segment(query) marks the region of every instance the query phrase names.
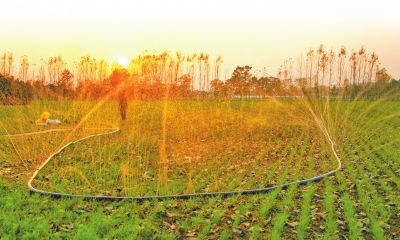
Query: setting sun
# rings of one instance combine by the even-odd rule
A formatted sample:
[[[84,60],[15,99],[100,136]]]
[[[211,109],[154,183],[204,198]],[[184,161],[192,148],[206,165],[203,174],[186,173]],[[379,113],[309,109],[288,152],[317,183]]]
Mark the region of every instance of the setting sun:
[[[128,59],[124,56],[118,56],[116,60],[116,62],[124,68],[126,68],[128,65]]]

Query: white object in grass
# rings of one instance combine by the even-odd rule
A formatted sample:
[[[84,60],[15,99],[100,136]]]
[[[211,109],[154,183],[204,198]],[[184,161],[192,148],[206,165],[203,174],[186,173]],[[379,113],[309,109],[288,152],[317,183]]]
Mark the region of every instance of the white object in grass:
[[[57,119],[53,120],[52,119],[48,119],[47,118],[46,123],[51,124],[61,124],[61,121]]]

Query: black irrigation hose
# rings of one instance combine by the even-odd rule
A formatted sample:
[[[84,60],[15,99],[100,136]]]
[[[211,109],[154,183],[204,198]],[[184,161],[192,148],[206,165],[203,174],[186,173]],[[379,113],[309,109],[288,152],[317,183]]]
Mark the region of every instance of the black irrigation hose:
[[[294,182],[288,183],[282,185],[264,188],[259,189],[245,190],[240,191],[218,192],[201,193],[187,194],[175,195],[153,196],[124,197],[114,196],[99,196],[81,195],[67,194],[51,192],[44,191],[36,189],[28,185],[30,189],[30,194],[37,193],[43,195],[49,195],[55,198],[68,197],[70,198],[75,197],[80,197],[86,200],[94,199],[97,200],[109,200],[113,201],[118,200],[135,200],[137,201],[152,200],[183,199],[188,199],[196,197],[212,197],[219,196],[226,197],[234,195],[247,195],[252,194],[265,193],[273,190],[278,188],[285,189],[291,185],[295,184],[302,185],[306,184],[310,182],[315,182],[320,180],[328,176],[332,175],[340,169],[338,169],[322,175],[312,178]]]
[[[334,143],[331,138],[324,124],[320,121],[316,120],[319,126],[324,133],[331,145],[331,148],[339,164],[339,166],[334,170],[329,172],[312,178],[288,183],[276,186],[268,187],[259,189],[255,189],[238,191],[218,192],[200,193],[187,194],[175,195],[153,196],[122,197],[118,196],[101,196],[66,194],[62,193],[50,192],[36,189],[32,186],[32,182],[40,170],[49,162],[51,158],[58,154],[69,145],[73,144],[78,142],[92,137],[97,136],[114,133],[119,131],[119,128],[115,128],[109,132],[91,135],[78,140],[74,142],[71,142],[62,147],[56,152],[50,155],[46,161],[38,168],[35,171],[33,175],[28,182],[28,187],[31,194],[37,193],[43,195],[49,195],[55,198],[67,197],[69,198],[76,197],[80,197],[86,200],[94,199],[97,200],[109,200],[113,201],[118,200],[134,200],[138,201],[151,200],[182,199],[187,199],[197,197],[212,197],[219,196],[226,197],[234,195],[245,195],[252,194],[265,193],[273,190],[279,188],[285,189],[291,185],[297,184],[302,185],[306,184],[310,182],[315,182],[320,180],[326,177],[334,174],[342,168],[342,163],[339,157],[336,152]]]

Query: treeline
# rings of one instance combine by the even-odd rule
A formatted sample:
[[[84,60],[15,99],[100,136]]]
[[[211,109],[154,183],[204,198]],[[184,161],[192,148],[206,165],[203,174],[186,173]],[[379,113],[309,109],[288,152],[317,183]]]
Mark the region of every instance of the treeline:
[[[14,80],[13,78],[5,78],[4,76],[0,75],[0,105],[18,105],[25,104],[29,103],[32,99],[33,87],[28,83],[23,82]]]
[[[159,54],[155,52],[150,53],[146,51],[133,60],[125,68],[116,61],[110,64],[103,59],[98,60],[89,56],[83,56],[68,69],[61,56],[52,57],[45,61],[41,59],[38,65],[29,63],[27,56],[21,57],[18,69],[14,65],[14,58],[12,53],[5,53],[0,59],[0,101],[2,105],[19,104],[25,104],[34,99],[92,99],[117,98],[123,94],[130,99],[148,100],[155,99],[216,98],[257,98],[280,97],[302,97],[306,95],[310,97],[349,98],[378,98],[385,97],[398,98],[400,85],[398,81],[391,78],[385,68],[381,68],[378,57],[375,53],[367,54],[364,46],[358,51],[352,50],[349,55],[343,46],[337,54],[331,49],[327,51],[322,44],[318,48],[309,50],[306,54],[300,54],[295,61],[291,59],[284,62],[278,70],[275,76],[268,76],[266,69],[253,71],[251,66],[239,66],[228,76],[226,69],[224,81],[221,77],[223,60],[220,56],[212,61],[206,53],[186,55],[179,52],[172,54],[167,50]]]

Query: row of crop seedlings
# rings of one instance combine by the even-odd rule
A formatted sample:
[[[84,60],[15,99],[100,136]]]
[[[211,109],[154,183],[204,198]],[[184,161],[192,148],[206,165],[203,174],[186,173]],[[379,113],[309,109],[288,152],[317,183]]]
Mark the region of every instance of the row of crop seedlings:
[[[300,131],[296,128],[294,132],[291,135],[290,141],[286,143],[285,147],[282,151],[280,157],[278,154],[279,160],[281,163],[279,167],[275,170],[274,174],[273,179],[276,179],[277,184],[280,185],[290,182],[291,178],[292,177],[287,174],[291,175],[293,170],[294,162],[294,157],[296,153],[296,151],[292,151],[293,148],[294,150],[295,145],[297,142],[297,140],[302,138],[301,135],[305,133]],[[293,178],[296,179],[296,176]]]
[[[366,221],[358,225],[363,228],[365,223],[376,239],[382,239],[384,232],[380,225],[380,221],[385,221],[389,216],[383,204],[382,205],[383,200],[378,194],[376,190],[372,185],[369,178],[365,177],[365,171],[360,167],[355,167],[360,165],[360,160],[356,156],[352,162],[346,162],[347,166],[349,170],[349,176],[352,182],[356,183],[356,187],[357,193],[367,217],[369,218],[371,222],[370,224]],[[361,213],[358,214],[362,217]]]
[[[324,179],[325,189],[323,191],[325,195],[323,203],[320,195],[314,195],[313,203],[314,213],[314,220],[321,218],[325,220],[325,226],[319,226],[323,234],[317,236],[313,235],[307,235],[306,238],[319,238],[330,239],[336,235],[348,236],[351,239],[357,239],[362,236],[362,231],[358,222],[355,217],[356,212],[360,212],[360,205],[357,201],[355,193],[354,186],[348,178],[348,172],[346,168],[346,160],[342,169],[336,172],[335,176],[331,176]],[[347,126],[345,118],[337,119],[333,118],[328,120],[330,126],[333,126],[333,129],[329,129],[330,133],[333,133],[332,130],[340,130],[335,133],[336,147],[339,147],[344,144],[349,144],[342,135],[343,133],[347,134],[349,130],[345,130],[345,126]],[[342,157],[342,161],[348,157],[348,152],[341,151],[337,154]],[[325,161],[322,166],[325,172],[332,170],[332,166],[327,165]],[[318,207],[324,208],[318,214]],[[330,116],[334,116],[332,112]],[[329,146],[325,146],[326,149]],[[334,189],[340,189],[335,191]]]
[[[378,141],[380,138],[367,138],[363,135],[370,126],[366,125],[366,121],[360,117],[356,121],[350,117],[341,123],[340,134],[344,134],[338,138],[342,140],[341,154],[343,159],[344,169],[336,175],[342,194],[341,204],[343,204],[344,214],[343,212],[344,222],[340,219],[338,222],[342,229],[346,230],[345,223],[347,222],[349,234],[351,238],[357,238],[362,235],[367,236],[373,236],[380,239],[383,235],[383,230],[380,226],[382,222],[378,221],[375,217],[379,210],[374,209],[370,210],[369,208],[374,206],[374,201],[382,201],[368,179],[362,179],[365,173],[360,165],[362,160],[357,156],[368,144],[359,147],[361,141],[364,145],[366,140],[371,141]],[[382,130],[382,126],[375,126],[375,130]],[[367,188],[369,195],[362,190]],[[386,211],[380,208],[385,216]],[[347,185],[344,179],[348,179]],[[354,167],[355,164],[359,167]]]
[[[238,163],[241,160],[239,156],[241,151],[243,151],[243,146],[238,146],[236,142],[232,142],[224,147],[219,147],[214,150],[217,155],[213,156],[208,156],[209,161],[206,161],[206,163],[202,164],[201,168],[199,169],[200,173],[195,173],[194,181],[198,181],[202,182],[203,188],[213,188],[220,180],[225,186],[226,182],[221,176],[222,175],[226,177],[227,175],[230,180],[230,174],[234,173],[235,175],[240,169]],[[215,176],[215,178],[211,178],[211,176]],[[212,182],[212,180],[216,181],[218,182]]]
[[[0,137],[0,166],[3,167],[13,166],[18,163],[19,164],[20,164],[21,158],[18,153],[20,153],[13,149],[15,140],[10,139],[12,138]],[[30,158],[26,158],[26,160],[28,159]]]
[[[345,234],[347,233],[350,238],[355,239],[359,238],[363,234],[363,230],[361,228],[363,224],[360,219],[356,218],[355,214],[360,212],[364,213],[360,206],[362,205],[359,200],[356,192],[354,180],[349,177],[349,171],[353,171],[349,166],[349,165],[352,154],[347,147],[348,146],[352,147],[353,143],[353,136],[344,135],[338,137],[341,141],[341,145],[344,145],[340,149],[340,154],[342,158],[343,164],[343,169],[336,174],[336,178],[340,188],[341,197],[338,201],[341,208],[338,209],[339,215],[341,216],[338,221],[341,229],[341,234]],[[340,133],[347,133],[351,134],[351,130],[347,128],[353,124],[342,124]]]
[[[265,233],[270,237],[276,237],[281,235],[283,230],[290,215],[289,212],[295,208],[295,202],[293,199],[294,194],[301,194],[297,192],[297,186],[295,183],[284,190],[280,187],[276,188],[267,195],[267,199],[261,202],[258,212],[258,216],[266,229],[264,229],[264,235]],[[280,185],[287,182],[287,175],[292,173],[288,171],[294,170],[294,174],[294,179],[300,178],[300,174],[302,162],[297,161],[294,157],[294,151],[291,151],[299,134],[301,139],[302,132],[301,134],[297,132],[291,136],[294,136],[281,152],[282,152],[283,156],[287,156],[285,161],[276,161],[269,171],[267,179],[271,179],[274,176],[270,173],[274,173],[279,186]],[[278,166],[283,168],[280,171]],[[296,166],[293,170],[292,166]]]
[[[252,170],[250,166],[258,160],[257,155],[258,155],[257,151],[259,151],[257,142],[265,142],[265,139],[261,135],[263,134],[259,132],[251,136],[254,140],[245,140],[241,146],[239,151],[234,156],[235,160],[231,161],[230,165],[227,165],[234,168],[229,171],[227,171],[223,178],[223,182],[228,183],[228,190],[241,190],[247,188],[255,188],[255,186],[251,186],[245,179],[246,175],[250,175]],[[263,146],[262,149],[266,147]]]
[[[256,176],[261,176],[261,177],[258,183],[258,188],[270,187],[276,184],[275,172],[279,169],[283,163],[284,165],[283,158],[280,157],[280,155],[287,151],[288,144],[280,140],[278,142],[276,137],[275,139],[273,132],[269,141],[270,145],[267,145],[264,150],[259,156],[260,164],[257,169]]]
[[[315,177],[316,172],[314,171],[315,165],[315,161],[318,161],[318,159],[315,159],[315,151],[317,151],[317,146],[316,145],[318,141],[314,141],[317,137],[317,129],[309,129],[307,133],[302,135],[304,136],[300,139],[297,139],[301,146],[298,146],[298,161],[302,163],[300,173],[300,178],[296,180],[311,179],[309,178]]]
[[[257,159],[258,161],[262,157],[262,153],[266,151],[266,148],[264,148],[264,151],[254,156],[249,155],[252,149],[248,149],[239,153],[238,160],[240,159],[242,161],[238,164],[239,166],[239,170],[236,174],[232,171],[229,175],[225,175],[225,180],[232,179],[236,179],[229,184],[229,189],[233,189],[235,188],[240,189],[244,187],[249,189],[250,184],[246,184],[246,179],[253,178],[252,175],[257,176],[259,175],[251,173],[256,169],[261,172]],[[290,143],[285,143],[285,138],[287,139],[290,133],[285,133],[283,139],[279,139],[281,145],[287,144],[290,145]],[[274,159],[277,161],[284,162],[284,158],[280,159]],[[258,139],[260,136],[254,136],[254,139]],[[273,142],[277,140],[272,138]],[[283,152],[287,150],[286,146]],[[256,186],[250,186],[254,189]],[[228,178],[230,174],[232,178]],[[251,144],[250,147],[251,148]]]
[[[195,161],[196,165],[194,172],[192,173],[193,181],[202,184],[194,189],[198,190],[203,189],[203,190],[208,189],[208,190],[217,188],[218,182],[222,179],[218,175],[224,175],[223,171],[224,171],[231,166],[234,168],[227,172],[228,174],[232,172],[236,174],[240,169],[233,166],[237,166],[237,162],[241,160],[241,153],[243,153],[243,146],[237,146],[237,143],[233,142],[228,145],[221,146],[212,149],[215,151],[208,151],[205,156],[203,156]],[[209,174],[204,173],[211,173],[212,176],[217,176],[219,177],[214,178],[214,182],[210,181],[213,179],[209,177]],[[259,139],[259,136],[252,135],[255,139]],[[244,144],[248,144],[246,141]],[[207,161],[201,161],[205,159]]]
[[[396,203],[397,206],[399,206],[399,191],[400,183],[399,178],[396,174],[396,172],[399,172],[398,160],[396,161],[397,156],[395,154],[398,150],[400,146],[394,145],[394,144],[388,147],[371,152],[373,151],[364,152],[360,157],[363,161],[365,165],[363,170],[368,170],[367,174],[373,183],[375,187],[386,192],[386,194],[391,201]],[[365,139],[364,139],[362,144],[366,146],[373,144]]]
[[[212,180],[210,173],[217,171],[213,167],[211,159],[219,159],[213,162],[217,165],[223,164],[219,161],[221,156],[225,156],[226,152],[223,151],[219,152],[212,151],[207,153],[206,155],[198,156],[193,156],[187,157],[187,160],[185,162],[187,166],[185,168],[187,172],[184,172],[185,176],[188,182],[187,181],[188,187],[182,184],[183,179],[177,180],[176,184],[182,186],[181,192],[185,191],[185,187],[188,192],[209,192],[213,189],[206,187],[208,183]],[[181,174],[177,170],[169,169],[177,174]],[[193,184],[192,188],[191,188],[190,184]]]
[[[241,168],[246,171],[241,184],[247,189],[252,188],[264,188],[266,185],[266,181],[265,179],[269,170],[273,166],[268,164],[272,162],[278,162],[274,160],[268,159],[268,153],[271,147],[273,149],[273,142],[269,139],[259,152],[254,155],[253,157],[249,156],[246,160],[241,163]]]
[[[130,143],[122,143],[115,141],[118,145],[114,146],[109,142],[101,146],[99,141],[99,145],[96,149],[103,149],[96,158],[100,159],[101,168],[96,166],[96,182],[101,186],[108,186],[105,193],[108,195],[132,195],[136,196],[145,194],[147,190],[144,186],[145,180],[140,173],[139,169],[143,167],[147,169],[148,156],[145,152],[144,145],[142,141],[132,139]],[[115,178],[114,186],[111,185]],[[91,162],[96,161],[94,158]]]
[[[149,167],[147,163],[148,163],[150,158],[154,158],[156,154],[150,152],[146,145],[138,143],[135,147],[128,144],[123,154],[128,156],[125,163],[119,166],[121,173],[119,177],[119,184],[121,184],[121,180],[124,187],[122,193],[126,196],[141,196],[149,194],[149,189],[155,189],[150,187],[153,182],[154,186],[156,181],[149,181],[150,177],[146,173]]]
[[[309,144],[311,140],[307,139],[310,135],[305,131],[300,130],[302,129],[296,128],[295,134],[293,134],[291,140],[289,145],[288,143],[288,154],[285,155],[282,160],[285,164],[282,175],[286,176],[284,183],[286,183],[298,181],[304,178],[302,170],[302,166],[306,164],[305,160],[303,156],[303,152],[299,152],[298,147],[301,142],[301,140],[306,139]],[[299,149],[306,149],[306,143]],[[278,172],[276,177],[279,179],[279,174],[282,174]],[[296,170],[295,175],[292,171]],[[297,166],[294,170],[293,166]]]
[[[368,170],[367,175],[369,175],[371,180],[376,188],[383,188],[388,198],[398,206],[399,202],[398,194],[400,183],[399,179],[396,175],[399,171],[399,166],[397,161],[400,146],[396,144],[399,140],[397,134],[389,134],[382,136],[382,133],[381,133],[375,129],[372,132],[373,136],[368,138],[364,137],[359,138],[359,145],[354,146],[353,152],[363,161],[365,170]],[[383,121],[378,127],[377,129],[381,129],[379,126],[386,126]]]
[[[284,183],[285,183],[286,177],[285,172],[281,172],[283,171],[281,170],[286,168],[285,165],[291,164],[287,160],[289,154],[290,156],[290,150],[289,150],[292,146],[294,139],[293,137],[289,142],[280,142],[278,146],[273,148],[269,153],[268,157],[273,159],[273,162],[271,166],[266,166],[268,167],[265,178],[265,182],[263,184],[267,185],[269,187],[275,185],[280,185]],[[296,136],[296,134],[292,135]]]
[[[288,224],[289,218],[291,223],[295,222],[294,220],[299,218],[299,211],[296,211],[298,205],[297,201],[302,195],[301,191],[298,191],[299,186],[296,184],[291,184],[285,191],[281,191],[282,198],[279,202],[278,209],[273,226],[272,230],[269,236],[272,239],[284,238],[286,233],[290,235],[294,233],[293,229],[293,225],[291,226]],[[286,181],[298,181],[301,177],[301,173],[302,165],[304,164],[302,154],[298,160],[294,157],[296,152],[292,151],[289,156],[288,162],[283,171],[282,176],[286,176]],[[301,137],[293,136],[292,140],[295,139],[295,143],[297,143],[298,139],[302,139]],[[278,183],[282,183],[281,182],[282,177],[278,178]],[[292,175],[294,178],[288,178],[287,175]],[[302,132],[302,136],[307,133]],[[294,171],[293,173],[288,171]]]
[[[400,185],[399,177],[397,176],[400,172],[400,161],[398,161],[400,154],[400,139],[396,133],[392,135],[394,139],[387,139],[387,144],[382,144],[372,140],[376,138],[368,139],[363,139],[365,145],[371,149],[366,156],[369,159],[373,160],[377,166],[379,171],[381,171],[380,175],[386,175],[395,183],[394,187],[398,189]],[[380,147],[377,149],[373,149],[373,146]]]
[[[224,181],[228,181],[232,177],[237,176],[236,183],[232,183],[231,188],[247,189],[264,188],[266,184],[265,182],[265,178],[269,169],[273,166],[268,164],[272,161],[274,165],[278,159],[268,159],[268,154],[271,149],[277,146],[273,139],[270,135],[267,135],[265,139],[261,136],[254,136],[255,142],[262,142],[258,144],[267,144],[258,149],[248,149],[240,153],[238,159],[241,162],[233,169],[237,170],[231,170],[228,174],[222,173],[224,176],[219,175]],[[237,186],[237,182],[241,182],[239,186]]]
[[[325,178],[317,183],[309,183],[308,188],[304,194],[300,220],[297,229],[298,235],[297,233],[298,239],[320,238],[331,239],[337,232],[337,227],[335,213],[335,205],[333,196],[333,189],[331,180],[335,176],[330,176]],[[314,154],[314,150],[309,154],[315,158],[311,158],[312,162],[318,161],[317,169],[319,174],[323,174],[332,170],[331,157],[332,155],[330,146],[328,142],[323,140],[318,140],[317,136],[321,137],[321,133],[315,133],[315,148],[319,154]],[[308,177],[315,177],[314,171],[309,171]],[[325,183],[325,188],[322,187]]]
[[[289,205],[282,205],[280,209],[281,211],[277,217],[282,222],[279,224],[275,224],[271,237],[273,238],[280,237],[284,238],[284,236],[297,234],[299,239],[304,239],[311,217],[310,209],[312,196],[316,189],[316,184],[313,182],[309,182],[307,186],[300,187],[296,185],[292,185],[289,187],[289,191],[295,191],[296,195],[291,194],[285,195],[284,202],[285,200],[289,201]],[[311,139],[316,140],[318,132],[314,131],[310,131],[302,135],[304,136],[297,141],[304,141],[308,143],[301,146],[298,158],[293,160],[295,165],[293,177],[292,181],[300,180],[306,178],[308,179],[316,176],[313,170],[315,161],[320,161],[320,159],[314,159],[314,151],[319,148],[318,141],[310,141]],[[283,228],[282,223],[283,219],[287,228]],[[292,212],[289,214],[286,212],[288,211]],[[312,169],[310,171],[307,167]]]
[[[133,139],[129,140],[131,144],[127,143],[121,143],[114,140],[112,135],[111,139],[105,137],[95,145],[95,142],[91,148],[96,150],[96,155],[90,150],[91,156],[86,158],[87,160],[92,159],[91,164],[87,164],[96,172],[89,177],[95,177],[94,181],[99,187],[103,187],[103,193],[107,195],[142,196],[146,194],[147,189],[145,186],[145,180],[142,176],[141,170],[139,169],[148,167],[149,158],[152,154],[147,154],[147,147],[142,139]],[[89,173],[94,171],[90,170]]]
[[[39,176],[50,176],[50,187],[54,188],[50,190],[53,190],[62,187],[56,192],[64,192],[60,189],[64,189],[63,185],[69,187],[69,193],[76,194],[83,187],[87,187],[91,181],[87,179],[84,173],[88,172],[86,168],[87,167],[93,168],[96,165],[92,164],[87,164],[91,159],[93,149],[88,142],[83,143],[79,141],[79,143],[71,145],[57,155],[40,171]]]
[[[344,172],[352,184],[349,188],[351,188],[350,194],[344,194],[343,197],[345,205],[345,216],[347,216],[350,232],[350,236],[371,235],[377,239],[382,239],[384,236],[384,229],[382,228],[384,221],[388,218],[388,213],[382,204],[383,200],[379,195],[375,188],[370,181],[370,179],[366,177],[366,173],[363,168],[365,163],[358,155],[361,151],[361,147],[353,143],[357,140],[360,141],[357,135],[350,136],[350,138],[345,142],[346,146],[351,146],[351,148],[343,148],[344,154],[344,167],[347,171]],[[351,197],[357,201],[357,208],[355,212],[353,207],[349,206],[346,202],[349,202]],[[349,129],[345,131],[355,131],[352,125],[348,125]],[[357,218],[353,218],[355,214]]]
[[[226,152],[224,152],[225,148],[217,148],[218,151],[205,151],[205,153],[202,153],[202,149],[196,149],[194,156],[185,157],[188,158],[183,161],[186,166],[184,166],[188,180],[188,184],[190,180],[195,183],[194,190],[197,192],[203,190],[207,192],[205,187],[211,179],[207,173],[212,173],[219,170],[221,165],[223,165],[224,161],[221,161],[221,158],[226,158]],[[168,173],[171,173],[173,178],[180,178],[175,176],[181,173],[175,169],[170,168]],[[201,138],[208,138],[213,135],[211,131],[207,131],[202,133]],[[175,189],[174,192],[183,192],[187,186],[178,183],[176,184],[182,187],[179,189]],[[199,140],[199,135],[193,135],[194,138],[188,140]],[[206,143],[206,148],[210,146],[207,146],[212,144],[210,143]],[[209,140],[213,143],[213,137]]]
[[[297,239],[302,239],[311,238],[312,234],[309,226],[311,222],[311,213],[312,215],[311,208],[312,204],[313,196],[317,188],[317,183],[313,182],[309,182],[306,187],[302,187],[300,191],[303,198],[301,204],[301,209],[298,217],[299,221],[288,222],[288,226],[296,228],[297,234]],[[315,177],[314,173],[315,161],[320,161],[317,159],[315,159],[315,150],[320,147],[316,145],[317,141],[313,141],[309,147],[309,149],[305,149],[302,158],[308,158],[307,164],[304,164],[304,167],[307,172],[305,177],[308,179]],[[310,132],[309,139],[315,139],[317,135],[315,130]],[[307,146],[307,144],[304,145]]]
[[[290,221],[287,223],[289,227],[296,228],[297,234],[297,238],[300,239],[310,239],[312,235],[310,230],[308,230],[311,223],[311,209],[313,196],[317,188],[317,184],[313,182],[309,182],[306,187],[302,187],[300,191],[301,195],[303,198],[301,204],[300,202],[301,209],[300,209],[296,211],[300,211],[298,217],[299,221]]]
[[[218,152],[214,151],[208,151],[205,153],[201,153],[199,148],[198,150],[193,150],[195,151],[193,155],[187,156],[183,159],[181,163],[179,161],[177,168],[170,167],[168,172],[171,178],[175,180],[179,188],[180,185],[180,188],[173,191],[184,192],[186,188],[190,193],[191,191],[198,192],[206,189],[205,188],[206,182],[211,180],[208,173],[213,171],[213,166],[210,159],[216,159],[220,160],[220,156],[224,156],[225,152],[223,151]],[[187,178],[187,184],[189,185],[193,183],[193,189],[189,189],[191,187],[181,183]],[[221,161],[214,161],[216,165],[221,164]],[[180,177],[177,175],[184,175],[184,177]],[[180,166],[183,162],[183,166]],[[182,169],[178,168],[182,167]]]
[[[319,229],[324,230],[324,239],[332,239],[337,233],[338,226],[337,222],[336,211],[337,206],[335,202],[333,182],[331,181],[336,177],[330,176],[324,179],[324,183],[325,187],[324,191],[325,197],[323,203],[324,205],[323,209],[326,211],[319,213],[321,214],[317,215],[325,220],[325,227]],[[324,152],[321,154],[324,156],[332,156],[332,150],[328,142],[324,141],[321,147]],[[332,169],[331,158],[322,161],[322,168],[324,172],[328,172],[334,170]]]
[[[188,118],[189,116],[180,116],[175,118],[167,119],[171,121],[167,123],[167,129],[179,136],[182,132],[177,132],[177,130],[183,130],[182,133],[190,136],[194,136],[208,139],[213,137],[215,132],[225,133],[225,130],[229,130],[229,126],[223,126],[225,125],[223,121],[216,121],[220,119],[216,116],[214,116],[210,113],[206,119],[204,118],[204,114],[197,114],[197,116],[191,116],[193,118]],[[182,127],[182,122],[184,124]],[[217,136],[220,137],[220,135]]]
[[[250,197],[251,201],[250,203],[252,207],[248,209],[252,211],[251,219],[252,221],[256,219],[257,219],[254,225],[253,226],[251,238],[254,239],[262,239],[263,236],[266,231],[266,229],[264,229],[265,224],[268,224],[271,219],[261,218],[257,218],[257,216],[260,216],[260,206],[263,202],[267,201],[269,201],[265,199],[266,194],[262,194],[258,195],[254,195]],[[269,195],[270,194],[266,195],[269,196]]]
[[[203,156],[200,158],[195,170],[194,170],[192,175],[193,177],[192,181],[193,181],[195,185],[194,187],[196,191],[204,192],[208,192],[213,188],[217,187],[219,179],[212,178],[212,176],[216,176],[220,175],[220,171],[224,169],[228,166],[235,164],[235,162],[231,160],[236,157],[237,154],[240,150],[240,148],[234,147],[233,143],[224,148],[218,148],[217,151],[209,152],[207,156]],[[201,159],[205,159],[212,159],[201,163]],[[226,149],[230,149],[229,153]],[[218,182],[214,182],[215,179]]]
[[[294,159],[292,154],[288,153],[290,148],[293,147],[293,142],[297,138],[291,138],[291,140],[284,148],[281,152],[283,157],[289,155],[290,157],[284,161],[281,159],[276,159],[276,160],[268,171],[267,175],[266,180],[269,181],[277,182],[278,187],[270,192],[265,200],[261,202],[257,215],[262,222],[264,227],[268,229],[264,229],[264,234],[267,233],[271,237],[272,235],[279,236],[283,230],[284,226],[285,226],[288,215],[286,207],[292,207],[293,203],[289,203],[292,197],[296,190],[297,186],[295,185],[290,186],[287,190],[283,190],[280,186],[281,184],[286,183],[287,176],[289,170],[294,170],[290,167],[294,164]],[[296,164],[295,172],[299,173],[301,164]],[[295,174],[295,177],[299,178],[299,174]],[[284,201],[280,201],[282,197],[284,197]],[[297,134],[292,135],[297,137]]]
[[[361,150],[365,151],[366,148],[368,152],[367,156],[373,159],[381,170],[387,175],[391,177],[396,183],[397,187],[399,187],[398,176],[397,178],[395,172],[398,171],[398,154],[394,154],[397,152],[399,139],[397,134],[392,134],[397,132],[397,126],[388,127],[387,120],[394,121],[397,119],[392,116],[381,118],[381,119],[376,118],[373,120],[369,120],[371,125],[362,124],[361,127],[365,130],[360,132],[366,135],[358,136],[356,141],[362,141],[362,145]],[[354,151],[355,155],[359,152]],[[362,122],[367,122],[367,120]]]
[[[232,190],[238,187],[243,187],[238,184],[240,183],[244,183],[246,175],[247,176],[252,174],[252,178],[256,177],[258,173],[257,171],[261,171],[265,169],[259,166],[258,162],[263,161],[262,156],[266,154],[266,151],[271,148],[278,147],[278,151],[283,143],[280,143],[281,139],[278,139],[278,143],[275,143],[276,139],[274,139],[270,136],[266,135],[256,135],[254,137],[255,141],[265,142],[267,145],[262,147],[260,153],[256,154],[255,152],[250,154],[249,149],[243,149],[243,146],[239,147],[232,147],[234,152],[231,152],[228,157],[224,157],[224,161],[220,161],[224,164],[215,168],[221,170],[216,173],[217,179],[224,183],[230,183],[228,189],[228,190]],[[250,186],[250,184],[242,185],[248,188],[254,188],[257,186]],[[280,159],[274,159],[274,165],[278,162],[280,162]],[[251,169],[248,165],[249,161],[255,169]],[[279,144],[277,146],[273,144]],[[234,157],[234,160],[230,159]],[[254,171],[254,174],[251,172]]]
[[[68,165],[59,170],[67,174],[61,181],[66,183],[71,186],[73,184],[67,173],[66,169],[72,170],[76,168],[76,175],[80,175],[81,185],[76,185],[77,188],[73,194],[81,194],[83,193],[92,195],[97,194],[111,195],[111,186],[115,186],[119,182],[116,180],[118,177],[118,167],[123,157],[120,152],[117,152],[118,148],[110,150],[113,152],[106,152],[102,144],[107,146],[109,141],[108,138],[102,136],[86,140],[73,145],[69,149],[69,147],[62,152],[63,156],[50,166],[51,168],[58,167],[57,162],[63,162]],[[89,188],[93,191],[89,193]],[[117,165],[113,163],[117,161]],[[88,188],[87,189],[87,185],[91,186]],[[120,187],[123,187],[121,183]]]
[[[40,164],[45,161],[45,157],[56,151],[60,144],[67,136],[68,132],[51,132],[45,133],[32,135],[11,137],[9,139],[13,147],[8,150],[15,151],[19,157],[18,163],[26,165],[27,164],[26,160],[33,161],[34,165]]]
[[[325,158],[328,156],[331,156],[331,154],[325,152],[325,149],[322,148],[326,145],[327,140],[323,133],[321,129],[315,129],[315,132],[314,137],[311,141],[315,142],[315,147],[313,152],[314,162],[313,175],[314,177],[320,175],[321,175],[329,171],[324,171],[323,167],[322,166],[325,161],[330,160]],[[329,169],[332,170],[334,169]]]
[[[262,231],[264,235],[266,234],[271,235],[271,228],[272,230],[274,224],[276,224],[276,216],[279,212],[279,203],[281,203],[280,198],[281,200],[281,195],[284,194],[284,189],[283,191],[281,187],[279,187],[269,192],[265,198],[261,200],[259,207],[256,214],[261,223],[263,228]]]
[[[361,181],[364,185],[366,190],[365,194],[371,199],[372,210],[376,208],[378,219],[375,220],[376,227],[376,231],[379,231],[378,225],[387,233],[390,227],[387,223],[394,223],[398,221],[398,217],[396,211],[396,206],[400,206],[398,196],[400,195],[398,179],[393,168],[397,168],[394,162],[389,165],[382,163],[387,161],[390,157],[386,154],[391,150],[396,151],[394,146],[388,146],[384,149],[380,149],[375,152],[366,152],[361,150],[362,146],[356,146],[360,152],[358,161],[362,161],[364,166],[357,164],[355,168],[357,169],[360,175]],[[377,146],[371,139],[371,143],[365,139],[363,139],[361,144],[367,146]],[[385,198],[381,197],[385,195]]]
[[[335,213],[337,216],[338,230],[338,234],[343,236],[347,236],[351,239],[357,239],[362,236],[362,231],[355,216],[356,211],[361,212],[357,210],[359,208],[360,204],[359,204],[355,194],[354,186],[348,178],[348,170],[344,167],[335,174],[334,183],[336,189],[338,188],[339,190],[334,192],[336,199],[336,209]]]
[[[134,196],[152,194],[152,192],[148,192],[150,184],[154,184],[150,177],[142,175],[148,170],[150,162],[154,162],[157,153],[153,147],[146,143],[142,137],[129,139],[124,143],[113,141],[113,134],[110,139],[106,136],[101,137],[84,151],[89,155],[82,158],[87,161],[86,165],[81,159],[78,164],[83,164],[83,167],[87,166],[94,169],[89,169],[85,172],[92,173],[89,176],[95,184],[99,187],[103,194],[107,195]],[[79,144],[78,149],[83,148]],[[93,153],[92,149],[96,150]]]

